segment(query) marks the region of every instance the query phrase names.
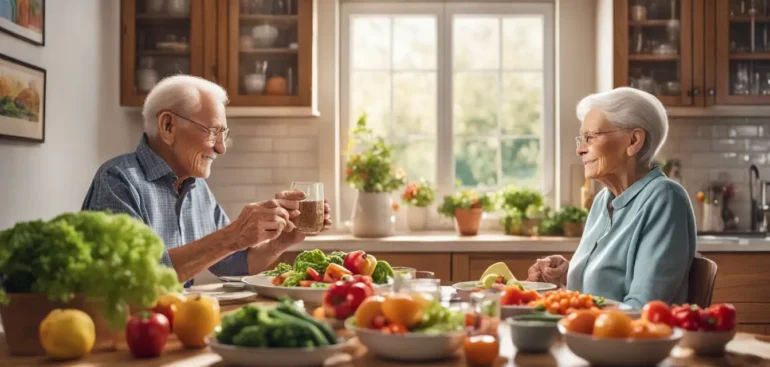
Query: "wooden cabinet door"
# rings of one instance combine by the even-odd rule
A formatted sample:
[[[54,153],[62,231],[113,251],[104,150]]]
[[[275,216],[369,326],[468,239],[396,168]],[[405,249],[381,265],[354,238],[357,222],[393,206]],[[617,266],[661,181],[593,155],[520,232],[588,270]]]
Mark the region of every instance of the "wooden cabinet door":
[[[165,77],[180,73],[203,76],[204,32],[204,0],[190,0],[185,8],[174,8],[175,2],[168,2],[157,0],[121,0],[121,84],[120,103],[125,106],[139,106],[143,104],[145,96],[155,83]]]
[[[220,0],[219,34],[226,35],[225,57],[219,59],[226,62],[227,69],[225,81],[232,106],[312,106],[313,16],[313,0],[260,1]]]
[[[703,5],[697,0],[696,9],[693,9],[693,0],[616,0],[614,4],[614,87],[629,86],[645,90],[656,95],[665,106],[689,106],[702,105],[703,57],[693,58],[693,54],[702,54],[703,42],[693,43],[693,11],[701,10]],[[701,39],[703,33],[699,33],[695,39]]]
[[[716,28],[715,39],[716,45],[716,85],[715,90],[716,104],[761,105],[770,103],[770,10],[764,7],[765,1],[716,0],[708,16],[714,16]]]

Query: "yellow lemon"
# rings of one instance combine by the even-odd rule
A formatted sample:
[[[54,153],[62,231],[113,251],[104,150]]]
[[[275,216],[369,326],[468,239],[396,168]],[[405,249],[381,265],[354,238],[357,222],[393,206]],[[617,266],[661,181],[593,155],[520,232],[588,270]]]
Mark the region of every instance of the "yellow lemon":
[[[87,354],[92,350],[95,340],[95,326],[93,321],[85,312],[74,309],[54,309],[44,318],[39,327],[39,340],[43,348],[50,357],[57,359],[70,359],[82,357]]]

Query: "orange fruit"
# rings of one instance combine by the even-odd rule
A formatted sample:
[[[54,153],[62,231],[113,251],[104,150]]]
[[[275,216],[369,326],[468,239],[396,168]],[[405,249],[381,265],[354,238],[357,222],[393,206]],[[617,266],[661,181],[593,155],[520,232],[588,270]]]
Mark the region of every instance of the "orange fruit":
[[[398,323],[410,328],[419,322],[423,316],[423,308],[421,304],[413,299],[410,295],[402,294],[392,294],[385,298],[381,306],[382,313],[390,323]]]
[[[595,321],[597,317],[597,313],[589,310],[577,310],[561,320],[562,323],[569,332],[592,335]]]
[[[672,328],[668,325],[663,323],[650,323],[650,331],[652,335],[657,338],[665,338],[670,336],[673,332]]]
[[[646,320],[642,319],[632,320],[631,331],[629,337],[633,339],[648,339],[655,338],[655,336],[652,332],[650,328],[651,323]]]
[[[630,317],[623,313],[618,311],[604,311],[598,315],[594,323],[593,336],[597,338],[627,338],[631,334],[632,328],[632,321]]]
[[[381,308],[382,304],[385,299],[381,296],[370,296],[361,303],[355,313],[355,321],[357,327],[367,328],[371,328],[371,322],[376,317],[383,314]]]

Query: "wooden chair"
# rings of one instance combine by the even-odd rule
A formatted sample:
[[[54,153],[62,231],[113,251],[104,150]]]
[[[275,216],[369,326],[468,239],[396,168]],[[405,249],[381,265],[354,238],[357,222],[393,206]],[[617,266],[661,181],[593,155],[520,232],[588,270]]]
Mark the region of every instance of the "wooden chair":
[[[689,273],[687,302],[690,304],[696,304],[703,308],[709,307],[711,303],[718,268],[715,262],[696,253],[696,256],[693,260]]]

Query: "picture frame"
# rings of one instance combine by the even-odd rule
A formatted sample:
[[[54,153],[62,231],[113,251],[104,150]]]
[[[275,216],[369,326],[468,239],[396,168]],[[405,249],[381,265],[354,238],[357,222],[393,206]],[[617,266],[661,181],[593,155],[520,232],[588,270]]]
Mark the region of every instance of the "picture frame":
[[[0,0],[0,31],[31,44],[41,46],[45,46],[45,0]]]
[[[41,68],[0,53],[0,138],[29,141],[41,143],[45,142],[46,69]]]

